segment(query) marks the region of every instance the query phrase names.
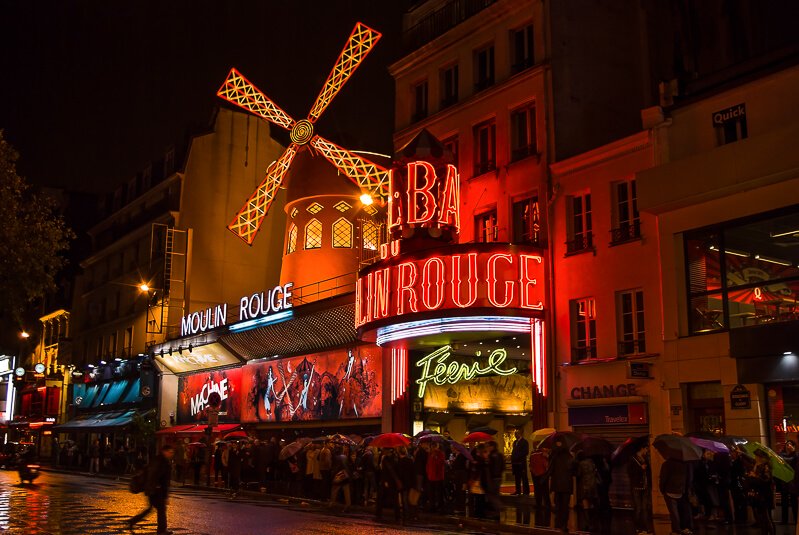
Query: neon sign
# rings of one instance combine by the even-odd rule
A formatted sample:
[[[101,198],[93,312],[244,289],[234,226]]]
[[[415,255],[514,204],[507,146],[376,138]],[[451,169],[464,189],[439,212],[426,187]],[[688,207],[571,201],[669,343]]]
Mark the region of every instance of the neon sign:
[[[418,397],[422,398],[428,382],[433,381],[435,385],[455,384],[463,380],[471,380],[481,375],[495,374],[505,376],[517,373],[517,367],[506,369],[501,367],[507,357],[507,351],[501,348],[493,350],[488,357],[486,366],[481,368],[480,363],[467,364],[455,361],[447,362],[451,355],[451,346],[447,345],[442,347],[418,360],[415,366],[422,368],[421,377],[415,381],[419,386]]]
[[[450,255],[434,255],[418,258],[404,258],[402,262],[392,259],[376,264],[358,279],[356,285],[356,327],[361,327],[372,322],[413,313],[480,308],[501,309],[511,308],[543,311],[543,287],[537,283],[543,274],[543,259],[540,255],[505,245],[480,244],[467,246],[452,246]]]
[[[456,167],[450,164],[438,169],[432,164],[426,161],[414,161],[407,164],[404,170],[396,169],[391,171],[390,180],[390,192],[388,205],[388,231],[398,239],[405,230],[422,227],[436,229],[432,236],[442,236],[441,230],[450,230],[455,236],[459,231],[460,224],[459,211],[459,177]],[[439,174],[442,170],[445,177],[442,183],[439,179]]]

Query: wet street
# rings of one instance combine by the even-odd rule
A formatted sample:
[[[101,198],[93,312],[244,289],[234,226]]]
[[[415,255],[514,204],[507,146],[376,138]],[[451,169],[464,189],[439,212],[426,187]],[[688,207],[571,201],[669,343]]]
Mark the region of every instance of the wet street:
[[[16,471],[0,471],[0,532],[18,535],[75,535],[128,534],[125,523],[128,518],[144,507],[145,497],[128,493],[125,482],[78,475],[43,472],[33,485],[20,486]],[[448,531],[410,528],[402,529],[374,523],[369,515],[350,514],[344,517],[316,512],[304,511],[301,505],[250,500],[242,498],[232,503],[219,493],[177,488],[172,492],[168,510],[169,528],[177,535],[253,535],[267,533],[274,535],[302,533],[320,533],[333,535],[443,533]],[[155,534],[155,512],[137,527],[136,534]]]

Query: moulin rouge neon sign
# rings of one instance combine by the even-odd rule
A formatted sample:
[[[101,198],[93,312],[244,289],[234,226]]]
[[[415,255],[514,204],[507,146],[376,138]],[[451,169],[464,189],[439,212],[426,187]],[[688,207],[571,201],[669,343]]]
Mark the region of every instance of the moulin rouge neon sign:
[[[464,380],[472,380],[479,376],[493,374],[505,376],[517,373],[517,367],[503,368],[502,365],[507,357],[507,350],[500,348],[493,350],[488,356],[486,366],[481,366],[479,362],[470,364],[454,361],[448,362],[452,353],[452,347],[448,345],[442,347],[418,360],[415,365],[422,369],[420,378],[415,381],[419,386],[418,398],[423,398],[427,383],[431,381],[437,385],[454,384]]]
[[[450,164],[445,166],[443,181],[439,180],[439,174],[433,164],[425,161],[415,161],[407,164],[404,170],[392,170],[390,177],[390,190],[388,212],[388,230],[395,238],[399,238],[403,229],[426,227],[439,230],[448,229],[457,235],[460,226],[459,207],[459,177],[456,167]]]

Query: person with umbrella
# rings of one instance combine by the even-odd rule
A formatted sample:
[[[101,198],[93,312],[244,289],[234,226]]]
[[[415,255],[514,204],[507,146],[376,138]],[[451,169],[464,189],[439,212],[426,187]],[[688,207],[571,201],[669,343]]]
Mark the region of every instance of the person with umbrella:
[[[348,458],[341,445],[336,445],[333,456],[332,470],[333,474],[330,498],[329,507],[333,508],[341,491],[344,495],[345,505],[342,512],[347,512],[351,505],[351,498],[350,485],[352,473]]]
[[[515,439],[513,443],[511,455],[511,466],[515,481],[515,496],[522,495],[529,496],[530,490],[527,468],[529,451],[529,442],[523,437],[523,428],[517,427],[514,432]]]
[[[428,504],[430,512],[439,512],[444,504],[444,487],[445,465],[445,455],[438,441],[431,441],[428,456],[426,469],[427,473],[428,487],[430,492],[429,497]]]
[[[763,535],[775,535],[775,528],[771,516],[774,498],[772,472],[769,456],[765,451],[758,449],[754,451],[755,464],[747,474],[745,483],[750,504],[757,524],[760,528]]]
[[[551,504],[549,482],[549,466],[550,448],[544,447],[535,450],[530,457],[530,471],[533,481],[536,508],[540,508],[551,509]]]
[[[395,521],[401,521],[401,510],[399,500],[399,494],[402,489],[402,485],[398,470],[398,460],[396,452],[394,448],[384,448],[381,457],[379,464],[379,478],[377,499],[376,506],[376,520],[382,520],[382,511],[385,504],[390,504],[394,511]]]
[[[230,499],[235,499],[238,495],[241,482],[242,458],[242,453],[237,443],[233,442],[228,449],[228,468],[230,488],[231,490]]]
[[[570,498],[574,491],[575,464],[572,456],[563,439],[557,438],[553,441],[553,447],[548,470],[551,490],[555,493],[555,528],[567,532],[568,528],[569,506]]]
[[[732,498],[734,513],[734,523],[740,525],[744,525],[748,523],[748,514],[747,499],[745,485],[746,473],[749,471],[746,467],[747,457],[741,450],[740,446],[734,446],[730,448],[730,459],[731,463],[730,474],[730,493]]]
[[[693,526],[691,508],[689,500],[689,492],[692,486],[691,468],[687,463],[675,457],[667,457],[661,468],[660,475],[660,490],[664,497],[670,516],[672,533],[691,534]]]
[[[793,518],[795,523],[797,520],[797,495],[795,487],[796,483],[795,478],[789,482],[781,482],[779,486],[781,498],[781,519],[783,524],[787,524],[789,520],[789,510],[793,508]],[[797,462],[796,443],[792,440],[787,440],[783,449],[779,454],[782,459],[792,468],[796,469]]]
[[[638,535],[646,535],[650,534],[652,504],[651,491],[651,473],[648,442],[638,442],[639,448],[626,464],[632,492],[635,528]]]

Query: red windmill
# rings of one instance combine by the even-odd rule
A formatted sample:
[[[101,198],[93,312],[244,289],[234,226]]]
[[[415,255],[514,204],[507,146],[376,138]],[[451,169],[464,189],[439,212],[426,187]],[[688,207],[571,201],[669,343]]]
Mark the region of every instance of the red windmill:
[[[274,103],[235,69],[231,70],[217,95],[232,103],[290,131],[291,143],[279,158],[269,166],[265,178],[228,226],[236,235],[251,245],[294,157],[303,146],[310,145],[362,189],[379,198],[388,197],[388,173],[386,169],[326,140],[314,132],[314,124],[382,35],[359,22],[354,28],[306,119],[296,121]]]

